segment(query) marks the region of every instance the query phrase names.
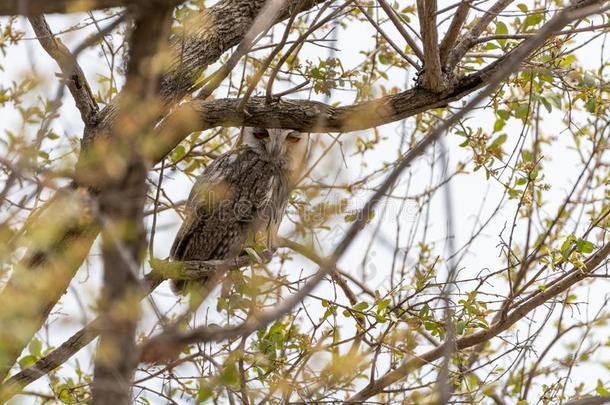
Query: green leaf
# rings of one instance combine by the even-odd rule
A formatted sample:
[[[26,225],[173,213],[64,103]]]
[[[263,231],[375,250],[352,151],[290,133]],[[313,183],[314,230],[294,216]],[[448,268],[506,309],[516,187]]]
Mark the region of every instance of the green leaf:
[[[230,386],[238,385],[239,381],[239,374],[235,363],[231,361],[231,363],[225,366],[220,375],[219,378],[222,384],[227,385],[232,385]]]
[[[378,312],[380,312],[387,308],[391,303],[392,302],[390,298],[387,298],[382,300],[377,304],[378,310]]]
[[[537,13],[535,14],[531,14],[526,17],[525,22],[525,26],[527,29],[527,27],[539,24],[543,19],[544,18],[542,13]]]
[[[547,111],[547,112],[551,113],[552,111],[552,106],[550,102],[544,97],[541,96],[540,99],[542,102]]]
[[[186,152],[185,147],[182,145],[178,145],[171,154],[171,158],[174,163],[180,161],[185,156]]]
[[[462,335],[464,332],[466,328],[466,322],[461,320],[457,322],[456,327],[456,332],[458,335]]]
[[[495,33],[498,35],[507,35],[508,31],[507,27],[503,22],[499,21],[497,22],[496,23],[496,28]],[[504,46],[507,40],[503,39],[498,39],[498,43],[502,46]]]
[[[575,235],[571,234],[572,235],[569,235],[563,243],[560,249],[561,252],[564,253],[569,250],[572,246],[572,245],[576,240],[576,239]]]
[[[357,311],[363,311],[367,309],[369,305],[368,303],[363,301],[363,302],[358,303],[355,305],[354,305],[353,309]]]
[[[432,331],[437,329],[438,327],[438,325],[434,322],[427,321],[423,323],[426,330]]]
[[[502,130],[504,127],[506,123],[506,121],[502,119],[498,119],[495,121],[494,128],[494,132],[498,132]]]
[[[508,34],[508,30],[506,25],[503,22],[499,21],[497,22],[496,23],[496,28],[495,33],[499,35],[504,35]]]
[[[580,253],[586,253],[584,254],[592,253],[595,247],[595,245],[591,242],[582,239],[578,239],[577,243],[577,247],[576,250]]]
[[[19,359],[18,363],[22,369],[28,368],[32,365],[37,361],[37,357],[32,355],[27,355]]]
[[[569,54],[567,55],[561,59],[561,66],[565,68],[571,68],[573,63],[576,61],[576,58],[574,54]]]
[[[519,197],[521,195],[521,191],[516,189],[510,188],[509,188],[507,192],[509,196],[510,199],[514,199]]]
[[[29,347],[29,351],[31,355],[38,357],[36,358],[40,357],[42,349],[42,343],[39,339],[35,338],[33,338],[28,347]]]
[[[507,135],[505,134],[501,134],[503,135],[498,136],[492,143],[490,147],[493,148],[497,148],[499,147],[506,142],[507,139]]]
[[[506,121],[510,118],[510,112],[505,110],[497,110],[496,113],[499,117]]]
[[[598,379],[597,381],[596,392],[600,395],[606,397],[610,396],[610,391],[607,390],[604,386],[601,380]]]
[[[200,380],[198,392],[197,397],[197,402],[200,403],[206,402],[208,400],[212,398],[213,394],[213,390],[210,383],[207,380],[203,379],[201,380]]]
[[[516,108],[514,116],[521,119],[526,119],[528,115],[529,111],[529,105],[526,103],[522,104],[521,104]]]
[[[595,96],[589,98],[585,105],[586,110],[590,113],[595,113],[596,108],[597,104],[597,100]]]

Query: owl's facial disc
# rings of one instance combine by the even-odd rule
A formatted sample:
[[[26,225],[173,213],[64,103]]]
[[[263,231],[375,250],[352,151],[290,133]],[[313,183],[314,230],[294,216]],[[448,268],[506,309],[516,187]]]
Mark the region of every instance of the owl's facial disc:
[[[270,129],[250,127],[245,127],[242,142],[272,161],[282,162],[290,172],[300,165],[305,157],[307,149],[308,139],[307,135],[294,130],[274,128]]]

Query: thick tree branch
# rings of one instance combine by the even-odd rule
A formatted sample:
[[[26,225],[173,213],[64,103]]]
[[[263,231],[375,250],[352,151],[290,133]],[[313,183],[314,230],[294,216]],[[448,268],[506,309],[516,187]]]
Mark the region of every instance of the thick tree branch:
[[[118,103],[118,116],[113,128],[110,146],[116,157],[104,168],[108,174],[97,198],[99,202],[99,219],[102,225],[102,256],[104,264],[104,283],[99,306],[104,315],[101,324],[100,342],[96,353],[92,386],[92,404],[126,405],[131,403],[131,393],[133,374],[137,364],[135,335],[140,313],[137,296],[138,285],[136,277],[146,244],[146,233],[143,221],[143,214],[146,197],[146,178],[149,166],[139,151],[160,109],[157,100],[160,79],[172,22],[172,12],[177,1],[162,6],[143,8],[136,10],[135,25],[130,37],[130,51],[125,86]],[[99,152],[97,143],[94,152]],[[123,173],[116,174],[123,167]]]
[[[422,79],[422,83],[424,87],[434,92],[440,92],[446,84],[443,82],[443,78],[439,54],[438,35],[436,23],[437,4],[436,0],[417,0],[417,9],[420,26],[420,31],[423,41],[424,63],[424,70]]]
[[[62,78],[66,83],[68,88],[74,99],[75,103],[81,114],[81,117],[86,126],[94,125],[96,116],[99,111],[99,109],[87,80],[82,70],[78,64],[75,58],[66,46],[62,43],[60,39],[55,38],[44,16],[42,15],[35,15],[28,18],[40,43],[47,53],[56,61],[62,72]]]
[[[65,292],[74,274],[88,254],[98,232],[95,222],[88,211],[90,204],[87,194],[71,188],[66,188],[61,190],[30,218],[25,236],[32,236],[39,242],[29,246],[30,251],[14,270],[13,275],[0,293],[0,377],[0,381],[4,379],[20,354],[47,317],[55,304]],[[45,232],[45,238],[35,238],[37,232]],[[75,270],[66,272],[66,268]]]
[[[451,91],[435,93],[420,87],[412,88],[397,94],[358,104],[337,107],[315,101],[291,99],[281,99],[267,105],[264,97],[250,97],[242,110],[238,109],[242,99],[220,99],[208,101],[197,100],[186,103],[177,108],[161,122],[158,128],[158,142],[148,152],[152,161],[158,161],[173,149],[190,133],[220,126],[254,126],[290,128],[305,132],[347,132],[367,129],[404,119],[433,108],[443,107],[483,87],[489,79],[507,60],[507,55],[475,73],[459,80]]]
[[[287,99],[281,99],[271,104],[266,104],[263,97],[255,97],[248,99],[243,109],[237,108],[242,103],[242,99],[220,99],[208,101],[198,100],[184,104],[177,108],[162,121],[158,128],[159,142],[147,152],[151,154],[151,160],[158,161],[175,147],[190,133],[220,126],[256,126],[290,128],[305,132],[347,132],[367,129],[397,121],[431,109],[446,106],[451,102],[458,100],[488,84],[491,77],[506,66],[514,55],[529,42],[525,41],[510,52],[475,73],[462,77],[447,92],[435,93],[419,87],[412,88],[397,94],[358,104],[337,107],[315,101]],[[587,7],[607,3],[601,0],[586,0],[564,10],[577,12]],[[526,37],[530,39],[537,39],[540,35]],[[556,32],[550,32],[548,36],[555,36]]]
[[[593,397],[588,397],[580,399],[564,402],[564,405],[598,405],[609,404],[610,402],[610,398],[606,396],[591,396]]]
[[[500,35],[502,34],[491,35],[480,37],[475,41],[475,44],[498,40],[522,39],[526,39],[536,35],[536,33],[525,33],[523,34],[508,34]],[[602,32],[610,28],[610,24],[599,24],[580,28],[569,29],[560,31],[555,34],[555,36],[566,35],[572,35],[578,33],[595,31],[598,32]]]

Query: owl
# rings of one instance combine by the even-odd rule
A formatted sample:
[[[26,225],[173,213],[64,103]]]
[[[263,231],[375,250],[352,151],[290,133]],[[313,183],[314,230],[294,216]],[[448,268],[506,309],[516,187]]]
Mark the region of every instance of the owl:
[[[177,261],[200,261],[229,259],[238,256],[246,245],[262,235],[268,247],[272,246],[291,190],[298,178],[305,160],[308,140],[306,135],[292,130],[245,127],[234,148],[215,159],[195,181],[187,201],[184,220],[176,236],[170,252],[170,259]],[[186,294],[187,284],[180,280],[172,280],[172,290],[177,294]]]

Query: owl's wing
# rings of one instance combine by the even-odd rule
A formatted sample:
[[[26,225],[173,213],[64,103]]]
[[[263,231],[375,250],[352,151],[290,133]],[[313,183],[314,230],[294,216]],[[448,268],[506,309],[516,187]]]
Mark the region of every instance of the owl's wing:
[[[236,151],[229,151],[214,160],[197,179],[191,191],[186,204],[185,213],[185,218],[176,236],[170,252],[170,258],[177,260],[207,260],[217,248],[219,243],[227,237],[226,233],[232,231],[229,223],[224,224],[219,220],[226,215],[218,210],[226,209],[224,202],[230,198],[231,187],[229,183],[232,163],[238,158]],[[197,253],[188,247],[192,244],[197,246]]]

